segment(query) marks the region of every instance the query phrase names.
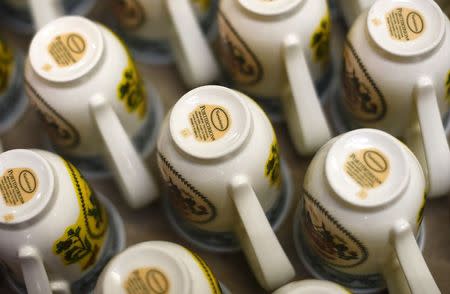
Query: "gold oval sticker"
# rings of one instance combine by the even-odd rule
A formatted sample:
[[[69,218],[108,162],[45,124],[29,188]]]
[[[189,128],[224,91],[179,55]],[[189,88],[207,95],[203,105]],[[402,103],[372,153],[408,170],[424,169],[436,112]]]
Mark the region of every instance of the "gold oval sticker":
[[[0,178],[0,190],[4,201],[7,206],[20,206],[31,200],[35,195],[36,191],[38,187],[39,181],[37,176],[33,170],[29,168],[11,168],[6,170]]]
[[[195,139],[201,142],[212,142],[217,140],[225,136],[229,129],[231,125],[231,117],[228,111],[224,107],[217,105],[209,105],[205,104],[197,107],[189,114],[189,119]]]
[[[162,294],[169,293],[170,287],[170,281],[163,272],[158,269],[154,268],[139,268],[132,271],[128,276],[123,286],[127,293],[128,294]]]
[[[424,18],[420,12],[407,8],[401,7],[397,7],[386,14],[386,20],[387,28],[392,39],[400,41],[406,42],[414,40],[418,38],[424,33],[425,29],[425,22]]]
[[[52,57],[59,67],[66,67],[75,64],[84,57],[87,47],[86,41],[83,36],[77,33],[69,33],[56,36],[48,46],[48,51]]]
[[[380,151],[376,149],[361,149],[349,155],[344,165],[345,172],[363,189],[373,189],[383,184],[389,176],[390,170],[390,166],[389,159]]]

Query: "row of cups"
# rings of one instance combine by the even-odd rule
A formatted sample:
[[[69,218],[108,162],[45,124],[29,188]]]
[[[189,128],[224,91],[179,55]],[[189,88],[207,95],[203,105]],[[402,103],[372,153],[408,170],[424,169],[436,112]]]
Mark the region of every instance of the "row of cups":
[[[215,86],[197,88],[183,96],[166,117],[159,135],[157,157],[163,177],[171,189],[166,205],[173,226],[194,243],[207,248],[229,248],[239,242],[263,288],[274,290],[294,277],[294,270],[271,228],[271,225],[281,221],[289,194],[288,183],[281,185],[282,169],[275,137],[270,122],[262,110],[251,100],[237,91]],[[426,157],[431,189],[425,193],[427,181],[414,156],[395,138],[376,130],[354,130],[328,143],[316,155],[306,176],[294,237],[303,260],[316,276],[337,281],[353,289],[374,289],[383,285],[383,278],[391,288],[402,284],[419,292],[425,285],[429,291],[438,291],[414,241],[418,236],[425,195],[442,188],[446,184],[431,177],[432,162],[442,166],[435,175],[448,180],[447,149],[440,153],[440,162]],[[155,96],[146,94],[151,88],[142,82],[133,61],[123,45],[105,28],[80,17],[61,17],[40,29],[30,47],[24,78],[28,94],[48,124],[52,142],[78,166],[90,165],[97,160],[92,158],[106,145],[106,156],[131,207],[139,207],[155,199],[158,194],[156,185],[127,136],[134,135],[141,146],[151,145],[151,138],[156,138],[154,130],[158,124],[152,114]],[[284,99],[290,130],[295,130],[289,121],[310,123],[299,112],[308,112],[310,116],[317,109],[323,113],[317,98],[316,104],[293,97],[316,91],[311,79],[303,83],[301,79],[308,76],[297,72],[309,64],[294,37],[288,37],[284,56],[292,56],[286,67],[295,77]],[[345,53],[355,64],[346,64],[345,73],[351,77],[344,83],[346,92],[354,94],[346,105],[350,108],[358,103],[376,110],[389,104],[385,96],[375,102],[370,100],[374,90],[379,95],[380,88],[367,87],[374,80],[366,76],[369,72],[349,41]],[[228,37],[221,37],[228,49],[230,61],[238,74],[253,72],[244,59],[257,56],[243,43],[230,44],[234,41],[243,42],[236,29],[228,29]],[[439,127],[426,129],[429,122],[442,123],[433,88],[433,82],[421,78],[415,97],[426,97],[417,111],[420,117],[420,108],[436,110],[439,116],[418,120],[424,134],[424,129],[434,131],[432,139],[439,138]],[[16,199],[17,189],[10,189],[13,184],[23,181],[29,186],[26,175],[37,174],[31,166],[29,171],[15,179],[14,172],[8,172],[4,191]],[[316,120],[307,129],[297,128],[293,138],[304,140],[306,131],[320,137],[322,124]],[[423,17],[437,6],[428,1],[409,2]],[[291,9],[305,9],[305,6],[294,6],[293,1],[286,1],[278,7],[278,14],[287,13],[287,2],[291,2]],[[39,209],[30,202],[29,210],[23,200],[18,201],[26,208],[23,214],[32,217]],[[5,214],[5,223],[14,223],[14,212],[20,220],[20,210],[14,209]],[[224,8],[219,15],[218,22],[230,26],[231,15],[224,17]],[[274,7],[261,5],[259,14],[277,11]],[[319,36],[326,35],[327,21],[321,21]],[[414,277],[413,268],[420,268],[425,274],[418,278]],[[378,1],[370,11],[383,8],[386,1]],[[390,10],[386,19],[402,17]],[[61,248],[74,241],[59,240]],[[378,223],[370,233],[366,228],[372,223]],[[77,230],[68,228],[70,240]],[[30,269],[30,275],[43,272]],[[445,41],[439,41],[438,48],[444,47]],[[400,262],[402,271],[393,260]],[[417,64],[420,60],[417,56],[414,59]]]
[[[447,176],[450,172],[450,153],[443,123],[448,115],[450,54],[449,21],[434,1],[377,1],[354,22],[344,42],[342,85],[343,93],[337,93],[336,79],[339,75],[332,71],[337,65],[330,62],[330,38],[331,24],[326,1],[289,0],[283,1],[222,1],[217,5],[219,9],[216,17],[218,29],[217,54],[223,65],[230,86],[252,97],[262,104],[275,101],[283,107],[293,145],[300,154],[311,155],[332,137],[332,130],[327,120],[320,100],[329,100],[333,125],[340,132],[360,127],[377,128],[404,139],[420,159],[429,179],[431,197],[446,195],[450,189]],[[67,155],[88,158],[99,154],[98,145],[83,138],[97,134],[89,112],[101,113],[101,95],[111,105],[125,131],[130,137],[143,138],[141,130],[156,125],[154,115],[146,115],[157,108],[156,93],[146,102],[145,88],[149,91],[148,81],[141,83],[130,57],[110,31],[100,25],[80,25],[75,29],[81,19],[61,18],[38,31],[31,44],[25,73],[27,87],[35,103],[54,127],[54,141]],[[171,1],[167,1],[165,11],[157,1],[132,2],[119,11],[129,12],[129,16],[154,10],[144,5],[154,5],[158,13],[168,12],[172,21],[192,19],[183,28],[195,27],[198,34],[186,32],[174,25],[170,31],[176,33],[176,37],[170,38],[177,64],[189,88],[219,80],[217,63],[187,1],[175,9],[191,12],[191,17],[179,17],[171,13]],[[41,26],[58,15],[57,6],[44,11],[55,11],[46,16],[40,3],[31,2],[36,21]],[[109,154],[117,166],[117,145],[112,142],[116,134],[107,134],[101,122],[106,119],[94,119],[102,132]],[[84,115],[73,110],[71,102],[55,103],[61,95],[85,96],[85,104],[73,99]],[[140,186],[128,179],[118,176],[121,186]],[[158,27],[155,22],[142,26],[142,35],[152,36],[146,27]],[[128,71],[118,72],[109,69],[128,65]],[[254,32],[259,30],[268,34],[271,38],[262,38]],[[58,56],[60,47],[64,45],[66,57]],[[420,126],[418,138],[409,134]],[[103,85],[95,94],[92,90],[94,85]],[[109,98],[119,95],[125,110],[119,101]],[[408,20],[420,27],[409,28]],[[131,154],[131,145],[126,143],[127,154]],[[92,72],[92,68],[102,68],[103,72]],[[89,76],[88,80],[79,81],[81,76]],[[201,44],[204,49],[192,48]],[[142,167],[138,173],[146,174]],[[143,20],[153,20],[150,15]],[[134,153],[133,161],[139,161]],[[197,79],[191,84],[188,79]],[[115,168],[116,174],[122,173]]]
[[[313,276],[330,282],[313,281],[290,284],[295,275],[295,270],[275,234],[277,224],[284,221],[291,191],[286,183],[291,181],[283,171],[273,130],[263,111],[249,98],[233,90],[216,86],[206,86],[191,91],[181,98],[165,121],[166,127],[160,135],[158,149],[158,166],[169,190],[163,196],[164,209],[171,225],[188,243],[202,249],[215,252],[230,252],[241,249],[260,285],[269,292],[278,289],[276,293],[306,293],[304,289],[311,289],[311,293],[335,293],[342,285],[357,293],[374,293],[387,286],[394,293],[440,293],[421,253],[424,241],[423,215],[427,191],[425,176],[417,159],[407,147],[387,133],[372,129],[355,130],[330,140],[314,157],[306,173],[294,220],[293,238],[300,259]],[[0,258],[3,272],[11,287],[21,293],[26,289],[30,293],[88,293],[97,285],[94,293],[151,293],[158,290],[176,293],[210,293],[221,293],[222,289],[204,262],[196,255],[178,245],[154,241],[134,246],[121,253],[125,244],[123,222],[108,198],[96,193],[74,165],[55,154],[41,150],[14,149],[0,154],[0,190],[2,195],[0,229]],[[185,127],[211,105],[227,114],[230,127],[227,131],[240,142],[235,148],[214,144],[230,138],[227,133],[216,141],[197,141],[195,134],[186,137]],[[243,125],[239,124],[241,116],[248,120]],[[202,146],[204,153],[198,153],[198,146]],[[208,154],[205,159],[197,154]],[[184,112],[184,116],[173,116]]]

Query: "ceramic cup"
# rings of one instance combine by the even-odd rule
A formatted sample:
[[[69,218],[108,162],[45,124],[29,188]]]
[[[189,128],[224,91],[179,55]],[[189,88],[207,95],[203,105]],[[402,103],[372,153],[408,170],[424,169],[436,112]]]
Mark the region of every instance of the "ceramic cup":
[[[138,60],[151,63],[164,63],[171,59],[167,57],[168,52],[172,51],[177,66],[186,85],[192,88],[218,80],[219,68],[201,26],[203,24],[207,30],[211,28],[217,6],[217,0],[113,0],[112,4],[120,30]]]
[[[348,27],[351,27],[354,22],[360,14],[370,8],[376,0],[337,0],[337,3],[344,18],[345,22]]]
[[[109,258],[123,248],[124,242],[123,224],[118,214],[109,202],[103,198],[101,203],[96,197],[95,193],[76,168],[62,158],[47,151],[17,149],[0,154],[0,191],[1,195],[0,212],[0,259],[7,270],[8,280],[15,289],[21,289],[21,285],[25,284],[28,293],[51,293],[51,290],[69,294],[71,287],[84,286],[104,266]]]
[[[331,75],[329,46],[330,34],[330,17],[326,0],[290,0],[272,1],[250,0],[221,1],[218,17],[218,26],[220,39],[218,53],[225,69],[235,88],[253,97],[257,97],[261,100],[280,99],[285,112],[291,138],[298,152],[305,155],[312,154],[331,138],[331,133],[321,106],[317,89],[328,87]]]
[[[25,70],[26,88],[28,94],[47,126],[49,136],[56,149],[76,162],[84,160],[88,161],[100,157],[106,159],[129,205],[134,208],[139,208],[156,199],[158,192],[156,183],[130,139],[148,141],[155,137],[156,125],[148,101],[158,97],[150,97],[140,76],[135,64],[124,45],[106,28],[81,17],[70,16],[59,18],[43,27],[32,40],[29,51],[29,56]]]
[[[206,294],[210,293],[213,294],[226,293],[206,263],[200,256],[184,247],[174,243],[163,241],[150,241],[137,244],[130,247],[112,259],[101,274],[94,292],[96,294],[124,294],[155,293]]]
[[[26,97],[23,87],[23,56],[17,51],[12,48],[6,40],[0,37],[0,134],[2,134],[12,129],[12,128],[24,114],[28,106],[28,100]],[[0,152],[3,151],[2,145],[0,141]]]
[[[294,236],[298,251],[305,265],[315,277],[331,280],[345,286],[358,293],[371,293],[380,290],[386,281],[391,292],[397,289],[399,284],[407,284],[413,293],[440,293],[426,264],[416,241],[423,216],[427,193],[426,180],[419,162],[408,148],[394,137],[382,131],[373,129],[360,129],[338,136],[323,146],[313,159],[306,173],[298,212],[294,220],[295,231]],[[392,263],[398,259],[399,264]]]
[[[304,280],[300,281],[292,282],[273,292],[273,294],[351,294],[348,290],[339,285],[329,281],[317,280],[307,279],[309,280]]]
[[[169,188],[170,208],[186,223],[202,232],[205,236],[232,232],[236,235],[258,281],[265,289],[272,290],[284,284],[295,276],[294,270],[267,219],[265,213],[275,205],[281,196],[280,161],[275,133],[265,113],[249,98],[233,90],[218,86],[205,86],[193,90],[184,95],[175,105],[163,124],[158,142],[158,163],[161,173]]]
[[[95,0],[2,0],[0,3],[0,11],[1,21],[7,25],[9,29],[22,33],[31,35],[49,21],[65,14],[78,15],[88,15],[93,9],[97,1]]]
[[[337,103],[341,110],[337,120],[342,120],[348,128],[368,127],[381,129],[397,137],[403,137],[407,129],[419,121],[423,143],[417,146],[423,146],[426,162],[423,167],[428,176],[430,184],[429,196],[433,197],[445,195],[450,191],[450,152],[443,125],[443,116],[449,110],[450,88],[450,22],[443,14],[438,5],[432,0],[412,0],[408,1],[392,0],[379,0],[365,13],[358,18],[349,32],[344,50],[344,61],[343,94]],[[415,154],[422,151],[413,150]]]

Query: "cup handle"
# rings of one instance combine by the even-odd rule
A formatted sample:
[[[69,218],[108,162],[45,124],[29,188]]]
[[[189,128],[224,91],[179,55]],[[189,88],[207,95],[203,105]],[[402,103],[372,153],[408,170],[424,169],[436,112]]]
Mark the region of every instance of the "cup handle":
[[[195,14],[189,0],[166,0],[165,2],[170,19],[173,25],[173,32],[171,32],[171,41],[174,45],[176,63],[184,81],[189,87],[194,88],[211,82],[219,79],[220,72],[218,64],[196,18]]]
[[[395,256],[383,267],[384,271],[383,270],[383,275],[386,282],[387,287],[391,293],[404,294],[412,294],[408,284],[404,273],[399,262],[396,254],[394,253]]]
[[[409,290],[413,293],[427,293],[432,294],[437,293],[441,293],[434,280],[429,270],[421,252],[418,246],[410,225],[406,220],[400,220],[394,224],[394,226],[391,232],[391,241],[398,259],[402,274],[398,273],[385,273],[385,276],[388,277],[388,286],[394,287],[394,289],[389,288],[390,292],[397,293],[393,290],[400,289]],[[398,281],[392,281],[392,277],[396,277]],[[394,267],[390,267],[393,269],[399,270]],[[407,283],[408,287],[405,286]]]
[[[277,238],[256,196],[254,191],[247,178],[243,176],[235,176],[229,184],[229,193],[237,212],[236,233],[241,244],[244,253],[260,285],[268,291],[276,289],[292,280],[295,276],[295,271],[292,265]]]
[[[106,151],[112,165],[112,169],[127,202],[133,208],[139,208],[155,200],[158,194],[158,190],[155,179],[146,167],[143,161],[135,149],[112,107],[103,96],[98,94],[91,97],[89,104],[90,112],[106,147]]]
[[[50,283],[46,271],[44,267],[43,261],[40,255],[36,250],[36,249],[30,246],[22,246],[18,251],[18,258],[20,262],[21,267],[24,278],[27,291],[30,294],[51,294]]]
[[[426,168],[428,172],[429,182],[429,196],[433,197],[436,196],[444,195],[450,191],[450,182],[448,178],[450,174],[450,151],[437,102],[437,98],[433,82],[429,77],[422,77],[417,81],[413,92],[421,133],[422,143],[424,148],[424,152],[427,165]]]
[[[295,35],[291,34],[286,37],[283,42],[284,61],[292,94],[283,95],[283,106],[287,115],[287,121],[291,138],[298,152],[303,155],[310,155],[314,153],[324,144],[331,139],[331,132],[329,127],[312,79],[300,41]]]
[[[41,29],[45,25],[51,21],[55,19],[64,15],[64,11],[61,0],[45,0],[45,2],[41,0],[28,0],[29,5],[31,9],[32,18],[34,22],[35,28],[37,30]]]

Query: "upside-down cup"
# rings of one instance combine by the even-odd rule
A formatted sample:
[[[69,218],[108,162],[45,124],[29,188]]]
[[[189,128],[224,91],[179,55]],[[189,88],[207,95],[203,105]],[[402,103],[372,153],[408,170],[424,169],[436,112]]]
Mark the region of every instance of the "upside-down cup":
[[[219,79],[220,70],[208,43],[208,39],[202,29],[203,24],[206,30],[212,30],[212,24],[217,6],[217,0],[206,1],[178,0],[130,0],[124,1],[114,0],[112,3],[115,16],[117,20],[121,34],[127,41],[137,60],[152,63],[162,63],[170,51],[172,52],[177,66],[182,78],[188,87],[192,88],[210,83]]]
[[[102,26],[82,17],[70,16],[56,19],[45,26],[36,34],[31,43],[25,70],[26,90],[46,126],[51,142],[56,149],[75,162],[103,160],[107,162],[129,205],[134,208],[139,208],[155,200],[159,194],[155,180],[145,165],[142,157],[130,140],[143,136],[150,138],[157,125],[151,123],[154,118],[150,108],[152,101],[158,97],[149,97],[149,83],[141,79],[134,62],[126,48],[112,32]]]
[[[298,211],[294,219],[294,237],[299,255],[307,268],[316,278],[327,279],[343,285],[356,293],[374,293],[387,286],[390,292],[398,293],[399,289],[411,289],[412,293],[440,293],[422,255],[420,248],[423,244],[422,222],[427,193],[425,176],[420,164],[412,152],[396,138],[382,131],[373,129],[359,129],[342,135],[333,139],[321,148],[308,167],[305,177]]]
[[[292,0],[270,1],[248,0],[221,1],[218,16],[220,43],[218,52],[224,68],[233,83],[233,87],[261,101],[280,100],[285,114],[290,136],[297,152],[303,155],[311,155],[332,137],[320,100],[319,89],[329,87],[331,83],[330,53],[329,49],[330,33],[330,17],[326,0]]]
[[[71,163],[52,153],[40,150],[15,149],[0,154],[0,191],[1,195],[0,206],[0,268],[3,276],[11,288],[20,293],[38,294],[55,292],[62,293],[85,293],[95,287],[92,283],[110,258],[124,248],[124,225],[117,211],[107,198],[98,196],[75,167]]]
[[[175,105],[163,124],[158,142],[158,163],[162,175],[169,187],[169,207],[178,217],[205,236],[205,238],[231,232],[236,236],[259,283],[267,290],[272,290],[283,285],[294,277],[295,273],[266,216],[265,212],[270,210],[282,196],[281,187],[280,161],[276,137],[270,122],[263,111],[251,99],[236,91],[221,86],[205,86],[193,90],[184,95]]]
[[[404,137],[407,130],[418,122],[421,130],[421,143],[406,142],[410,149],[414,143],[424,150],[412,150],[416,154],[424,152],[426,161],[422,163],[430,185],[429,196],[433,197],[446,195],[450,190],[450,151],[443,124],[445,113],[449,112],[450,90],[450,22],[433,0],[379,0],[356,20],[348,34],[344,54],[343,92],[337,106],[340,110],[339,120],[343,121],[347,128],[355,128],[364,127],[381,129],[397,137]]]
[[[151,241],[139,243],[130,247],[112,259],[105,268],[100,276],[95,289],[94,294],[126,294],[149,293],[206,294],[228,294],[228,291],[220,283],[204,260],[197,254],[180,245],[174,243],[163,241]]]

